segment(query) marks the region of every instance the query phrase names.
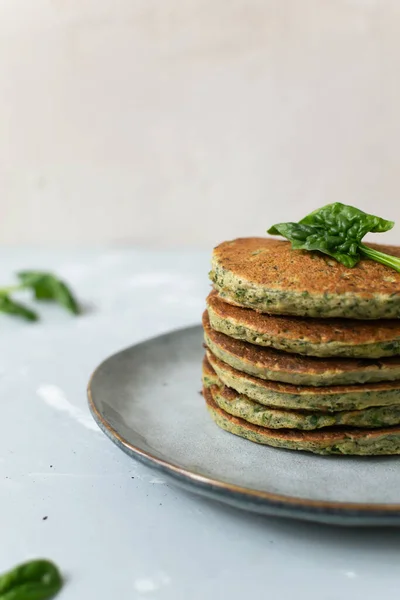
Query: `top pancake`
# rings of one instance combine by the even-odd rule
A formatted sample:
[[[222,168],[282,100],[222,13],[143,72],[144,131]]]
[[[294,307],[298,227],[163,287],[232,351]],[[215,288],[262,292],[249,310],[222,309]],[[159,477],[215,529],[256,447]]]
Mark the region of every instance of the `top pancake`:
[[[240,238],[235,240],[222,243],[214,249],[210,276],[221,297],[228,302],[267,313],[327,318],[336,317],[358,319],[400,319],[400,274],[390,268],[368,259],[362,259],[355,268],[348,268],[323,253],[292,250],[290,242],[282,241],[271,238]],[[379,246],[371,244],[369,246],[400,258],[400,247],[388,246]]]

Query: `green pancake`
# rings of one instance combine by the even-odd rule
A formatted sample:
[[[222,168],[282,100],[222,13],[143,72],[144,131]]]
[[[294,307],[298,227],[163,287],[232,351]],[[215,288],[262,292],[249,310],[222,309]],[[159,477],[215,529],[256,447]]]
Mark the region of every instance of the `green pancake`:
[[[275,429],[287,428],[291,429],[312,430],[328,427],[342,426],[368,428],[386,427],[400,424],[400,405],[367,408],[363,410],[344,410],[330,413],[322,412],[314,412],[307,410],[296,410],[277,408],[260,404],[248,397],[224,385],[218,378],[207,360],[206,358],[203,364],[203,386],[212,388],[212,394],[214,402],[227,413],[259,426]]]
[[[298,355],[280,351],[273,348],[256,346],[228,336],[216,331],[211,328],[207,311],[203,315],[203,324],[206,344],[215,356],[235,369],[263,379],[307,386],[319,386],[348,385],[360,383],[400,380],[400,357],[392,357],[374,360],[347,358],[324,358]]]
[[[209,384],[217,384],[219,379],[223,384],[261,404],[273,407],[298,410],[308,410],[330,412],[348,410],[359,410],[371,407],[386,407],[400,404],[400,381],[392,382],[371,383],[348,386],[327,386],[323,387],[305,386],[300,386],[264,380],[236,370],[220,360],[207,349],[207,358],[213,371],[209,371],[204,375],[210,378]]]
[[[213,388],[204,387],[202,392],[211,416],[218,426],[224,430],[257,443],[285,449],[308,451],[314,453],[324,455],[338,454],[343,455],[361,455],[365,456],[386,455],[395,455],[400,454],[400,427],[396,426],[379,429],[359,429],[347,427],[335,427],[312,431],[303,431],[291,429],[273,429],[256,425],[231,415],[220,408],[213,399]]]
[[[344,319],[316,319],[286,316],[269,315],[229,304],[222,299],[214,290],[207,298],[207,308],[212,328],[229,336],[257,345],[271,347],[280,350],[303,355],[325,357],[381,358],[400,354],[400,319],[395,320],[367,321]]]
[[[379,319],[400,319],[400,274],[391,268],[369,259],[362,259],[355,268],[348,268],[325,254],[292,249],[289,242],[268,238],[242,238],[222,243],[214,249],[210,276],[216,289],[222,298],[231,303],[266,313],[324,318]],[[370,244],[374,248],[395,256],[400,257],[400,247],[380,246]]]

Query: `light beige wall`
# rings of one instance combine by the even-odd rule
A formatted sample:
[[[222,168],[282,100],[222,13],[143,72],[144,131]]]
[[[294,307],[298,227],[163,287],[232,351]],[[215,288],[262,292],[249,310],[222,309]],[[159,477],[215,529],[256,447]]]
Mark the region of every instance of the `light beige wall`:
[[[397,233],[389,237],[400,242],[400,116],[400,2],[394,0],[102,0],[3,0],[0,4],[0,242],[129,241],[168,245],[178,243],[208,244],[235,235],[262,234],[273,221],[295,219],[323,203],[341,200],[398,221]]]

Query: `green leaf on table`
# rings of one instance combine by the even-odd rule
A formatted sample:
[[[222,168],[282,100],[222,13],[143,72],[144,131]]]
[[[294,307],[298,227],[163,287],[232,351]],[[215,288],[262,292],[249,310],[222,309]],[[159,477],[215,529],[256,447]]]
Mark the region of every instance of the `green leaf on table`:
[[[332,257],[347,267],[354,267],[363,255],[400,271],[400,259],[369,248],[362,243],[363,237],[370,232],[386,232],[394,227],[394,222],[386,220],[376,216],[368,214],[354,207],[338,203],[332,203],[312,212],[297,223],[291,222],[276,224],[267,231],[273,235],[281,235],[291,241],[293,249],[301,249],[309,251],[319,251]]]
[[[33,560],[16,567],[0,576],[0,600],[48,600],[56,595],[62,587],[63,583],[62,577],[56,565],[47,560]]]
[[[6,313],[12,315],[18,316],[26,320],[31,321],[37,321],[39,317],[38,317],[37,313],[28,308],[24,305],[11,299],[8,294],[0,294],[0,313]]]
[[[22,271],[17,274],[23,288],[33,290],[37,300],[48,301],[53,301],[59,304],[75,315],[80,313],[80,307],[72,292],[64,282],[51,273],[38,271],[28,270],[30,271]]]

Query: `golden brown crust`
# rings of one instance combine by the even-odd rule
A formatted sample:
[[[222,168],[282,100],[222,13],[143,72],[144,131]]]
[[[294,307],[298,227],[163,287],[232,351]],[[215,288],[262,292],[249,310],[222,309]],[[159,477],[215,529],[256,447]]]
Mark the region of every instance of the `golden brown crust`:
[[[215,376],[215,371],[210,361],[224,370],[229,372],[237,377],[244,376],[248,382],[256,384],[259,388],[263,388],[267,391],[274,391],[282,394],[311,395],[321,395],[325,396],[340,395],[344,395],[350,393],[356,393],[381,392],[391,390],[396,390],[400,388],[400,381],[377,382],[361,384],[330,386],[319,387],[302,385],[302,386],[274,381],[270,381],[258,378],[254,376],[242,373],[219,359],[207,348],[206,355],[203,360],[203,367],[206,373],[211,376]]]
[[[338,319],[309,318],[290,316],[280,316],[257,312],[252,309],[236,306],[221,299],[217,292],[213,290],[206,299],[207,305],[219,319],[230,320],[260,334],[278,338],[283,337],[288,340],[305,340],[313,344],[322,344],[330,342],[345,343],[353,346],[391,341],[400,337],[400,319],[384,320],[373,320],[367,321],[347,319]]]
[[[210,363],[208,359],[207,354],[205,354],[203,358],[202,367],[203,376],[204,375],[211,377],[215,377],[217,376],[215,371]]]
[[[400,367],[400,356],[381,359],[329,358],[324,358],[309,356],[304,356],[288,353],[268,347],[260,347],[228,336],[216,331],[211,328],[208,314],[205,310],[202,321],[204,330],[213,343],[228,353],[239,357],[243,362],[259,365],[263,368],[273,371],[322,375],[328,372],[344,373],[349,372],[366,371],[370,369],[381,370]]]
[[[330,257],[321,253],[298,250],[292,250],[290,242],[282,241],[271,238],[239,238],[235,240],[223,242],[214,249],[214,258],[220,267],[231,272],[236,276],[256,286],[266,286],[271,290],[281,290],[301,293],[306,291],[310,294],[356,294],[360,297],[369,298],[379,295],[400,294],[400,273],[375,261],[364,259],[354,268],[347,268]],[[371,244],[367,244],[371,247],[400,258],[400,247]]]
[[[295,442],[314,442],[317,444],[335,443],[350,436],[351,440],[369,440],[378,439],[385,435],[400,435],[400,426],[372,429],[362,429],[346,427],[334,427],[308,431],[307,430],[285,429],[271,429],[252,424],[240,418],[233,416],[219,408],[213,399],[213,387],[207,388],[203,387],[203,395],[208,406],[214,412],[222,415],[232,423],[250,431],[279,440],[280,439]]]

